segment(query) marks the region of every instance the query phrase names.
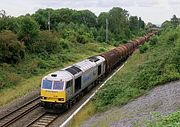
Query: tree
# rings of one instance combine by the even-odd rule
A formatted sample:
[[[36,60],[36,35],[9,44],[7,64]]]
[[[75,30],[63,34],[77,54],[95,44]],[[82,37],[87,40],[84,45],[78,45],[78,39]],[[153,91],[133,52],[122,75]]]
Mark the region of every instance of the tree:
[[[6,13],[5,10],[1,10],[0,13],[0,17],[2,18],[6,17]]]
[[[4,30],[0,32],[0,61],[3,62],[12,63],[16,63],[20,61],[20,60],[24,58],[24,54],[25,50],[24,43],[21,42],[17,40],[17,35],[15,34],[11,31],[8,30]]]
[[[0,13],[0,31],[5,30],[10,30],[16,33],[18,32],[18,23],[16,18],[9,16],[7,16],[5,11],[3,10],[1,10]]]
[[[173,15],[173,17],[171,19],[171,23],[173,24],[174,28],[176,28],[180,22],[179,23],[179,19],[175,16],[177,15]]]
[[[0,18],[0,31],[5,30],[10,30],[16,33],[17,33],[19,28],[18,27],[18,22],[16,18],[12,17],[2,17],[4,18]]]
[[[108,18],[108,13],[107,12],[104,12],[100,13],[100,14],[97,19],[98,23],[98,27],[100,28],[101,27],[106,28],[106,18]]]
[[[39,26],[37,22],[31,17],[27,16],[22,16],[24,17],[20,17],[20,27],[19,34],[19,38],[25,42],[25,44],[27,47],[29,49],[34,41],[36,41],[36,40],[38,36],[39,30]]]
[[[145,23],[141,18],[140,16],[139,18],[139,27],[142,29],[146,28],[145,27]]]
[[[130,16],[129,21],[129,27],[132,33],[136,35],[138,33],[139,27],[139,21],[137,16]]]
[[[156,25],[151,23],[152,22],[148,22],[147,26],[146,24],[146,29],[154,28],[158,27]]]
[[[172,28],[173,26],[171,22],[167,20],[166,21],[162,23],[161,27],[165,29],[168,28]]]
[[[109,17],[108,15],[109,23],[109,30],[115,35],[115,39],[118,40],[120,40],[124,38],[127,38],[128,34],[129,36],[128,17],[129,15],[127,11],[121,8],[116,7],[112,8],[109,12]]]
[[[39,37],[36,42],[33,43],[33,45],[32,49],[34,53],[51,53],[60,52],[61,50],[60,44],[58,38],[55,33],[50,32],[46,30],[47,31],[40,31],[39,36]]]
[[[97,26],[97,20],[96,22],[97,18],[96,15],[90,11],[88,10],[84,10],[80,11],[75,11],[72,16],[72,20],[74,21],[71,21],[75,23],[87,25],[89,27],[93,27]]]

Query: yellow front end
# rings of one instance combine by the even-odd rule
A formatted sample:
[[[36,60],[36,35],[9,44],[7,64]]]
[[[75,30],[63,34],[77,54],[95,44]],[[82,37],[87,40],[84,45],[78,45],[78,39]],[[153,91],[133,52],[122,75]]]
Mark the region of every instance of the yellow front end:
[[[41,101],[46,102],[52,102],[61,103],[65,103],[66,101],[66,92],[64,91],[57,91],[45,90],[41,89]]]

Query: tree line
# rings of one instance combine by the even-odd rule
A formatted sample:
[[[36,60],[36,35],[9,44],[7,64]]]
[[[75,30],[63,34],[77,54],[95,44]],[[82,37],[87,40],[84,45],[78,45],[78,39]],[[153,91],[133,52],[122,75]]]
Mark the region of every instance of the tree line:
[[[162,28],[167,28],[165,29],[170,28],[175,28],[180,25],[180,17],[179,19],[176,15],[172,15],[174,16],[169,20],[166,20],[166,21],[162,23]]]
[[[120,43],[139,35],[143,34],[145,29],[145,24],[143,20],[139,17],[135,16],[130,16],[127,10],[118,7],[114,7],[108,12],[102,12],[98,17],[92,12],[88,10],[83,10],[79,11],[71,9],[66,8],[53,10],[54,9],[40,9],[33,14],[32,15],[28,14],[17,17],[8,16],[4,10],[0,11],[0,62],[13,63],[18,63],[24,58],[26,54],[52,54],[63,50],[69,48],[71,43],[79,43],[84,44],[90,42],[105,42],[106,28],[106,19],[108,19],[108,23],[109,33],[108,31],[109,38],[108,43],[116,45],[119,45]],[[48,31],[48,19],[50,16],[50,25],[51,31]]]

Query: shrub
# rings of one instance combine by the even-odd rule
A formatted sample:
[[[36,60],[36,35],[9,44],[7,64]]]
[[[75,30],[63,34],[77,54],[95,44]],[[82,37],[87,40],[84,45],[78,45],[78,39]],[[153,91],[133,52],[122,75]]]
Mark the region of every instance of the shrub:
[[[179,127],[180,125],[180,111],[176,111],[178,112],[171,113],[170,115],[166,116],[160,116],[162,115],[155,116],[155,120],[152,121],[147,123],[147,127],[166,127],[164,126],[169,127]]]
[[[44,53],[42,52],[53,53],[60,52],[61,50],[60,44],[58,38],[55,34],[56,33],[54,33],[47,31],[41,31],[39,34],[39,39],[33,44],[33,48],[32,49],[34,53]]]
[[[15,85],[20,81],[22,80],[22,77],[19,75],[15,73],[14,73],[10,72],[12,73],[7,73],[6,76],[6,80],[12,84]]]
[[[150,38],[149,43],[150,46],[154,46],[158,41],[158,36],[152,36],[154,37]]]
[[[24,58],[25,50],[25,48],[24,43],[21,42],[17,40],[17,35],[13,33],[14,32],[7,30],[3,30],[5,31],[0,32],[0,61],[3,62],[12,63],[16,63],[20,61],[20,60]]]
[[[70,42],[68,40],[64,39],[60,39],[60,46],[64,49],[69,49],[70,47]]]
[[[104,47],[100,47],[99,50],[100,52],[104,52],[108,50]]]
[[[38,38],[39,30],[39,26],[37,22],[32,18],[29,16],[26,16],[18,18],[20,19],[20,27],[19,31],[18,35],[19,33],[19,38],[23,40],[24,41],[27,48],[30,49],[31,49],[32,43],[34,43],[37,38]]]
[[[148,49],[148,45],[149,44],[145,43],[144,44],[139,46],[140,53],[145,53]]]
[[[77,37],[77,42],[83,44],[89,43],[88,42],[88,40],[86,36],[84,35],[82,35],[78,34]]]

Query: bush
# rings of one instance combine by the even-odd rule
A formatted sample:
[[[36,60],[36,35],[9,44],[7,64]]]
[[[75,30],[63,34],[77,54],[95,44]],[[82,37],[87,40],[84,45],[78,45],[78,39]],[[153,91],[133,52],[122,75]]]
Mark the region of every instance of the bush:
[[[60,46],[64,49],[69,49],[70,47],[70,42],[68,40],[64,39],[60,39]]]
[[[48,31],[41,31],[39,34],[39,38],[33,45],[32,49],[34,53],[45,53],[45,52],[49,53],[53,53],[60,52],[61,51],[61,47],[57,36],[55,35],[56,34]]]
[[[171,113],[170,115],[166,116],[160,116],[162,115],[155,116],[155,120],[151,122],[149,122],[147,123],[147,127],[179,127],[180,125],[180,111],[176,111],[178,112]]]
[[[88,42],[88,38],[84,35],[82,35],[78,34],[77,38],[77,42],[83,44],[89,43]]]
[[[145,43],[144,44],[139,46],[140,53],[145,53],[148,49],[148,45],[149,44]]]
[[[18,18],[20,19],[20,28],[18,34],[19,34],[19,38],[23,40],[24,41],[27,48],[30,49],[31,49],[32,43],[34,43],[37,38],[38,38],[39,30],[39,26],[37,22],[32,18],[29,16],[26,16]]]
[[[108,50],[104,47],[100,47],[99,50],[100,52],[104,52]]]
[[[0,32],[0,61],[3,62],[12,63],[16,63],[20,62],[20,60],[24,58],[25,50],[25,48],[24,43],[21,42],[17,40],[17,35],[13,33],[14,32],[7,30],[3,30],[5,31]]]
[[[150,46],[155,46],[153,45],[157,44],[158,40],[158,36],[152,36],[154,37],[150,38],[149,43]]]

